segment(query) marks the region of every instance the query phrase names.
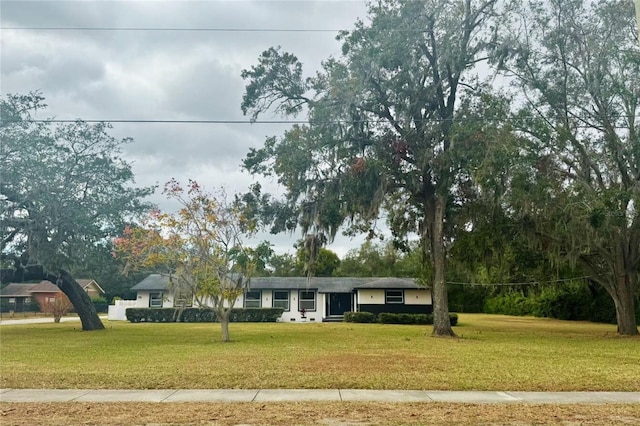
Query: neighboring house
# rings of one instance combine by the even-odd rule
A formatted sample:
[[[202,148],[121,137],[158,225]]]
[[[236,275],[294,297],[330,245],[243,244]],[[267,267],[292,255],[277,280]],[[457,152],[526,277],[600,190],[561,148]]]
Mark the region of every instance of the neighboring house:
[[[36,302],[40,305],[47,302],[54,302],[56,298],[64,297],[64,293],[54,284],[46,280],[39,283],[10,283],[0,291],[0,298],[7,301],[10,309],[18,312],[23,311],[28,308],[31,302]],[[79,279],[78,282],[92,299],[104,294],[103,290],[94,280],[88,279]]]
[[[42,307],[44,303],[53,303],[57,299],[66,297],[62,291],[58,287],[58,286],[48,281],[41,281],[41,282],[32,287],[29,291],[31,293],[33,301],[37,302],[40,307]]]
[[[3,309],[8,309],[17,312],[22,312],[30,309],[30,307],[32,300],[32,296],[30,289],[36,284],[24,284],[10,283],[0,291],[0,298],[3,303]],[[8,303],[8,307],[4,306]]]
[[[88,295],[92,299],[96,299],[96,298],[104,296],[105,292],[94,279],[76,279],[78,283]]]
[[[18,312],[24,311],[32,309],[32,302],[37,302],[40,307],[45,303],[53,302],[58,298],[65,296],[57,286],[48,281],[43,281],[39,283],[10,283],[0,291],[0,296],[3,301],[7,301],[9,309]]]
[[[253,277],[245,294],[237,299],[234,306],[249,308],[283,307],[285,311],[281,317],[281,321],[342,321],[345,312],[354,311],[404,313],[432,313],[431,290],[417,285],[413,279],[372,277],[366,278],[334,277],[314,277],[309,280],[304,277]],[[170,307],[179,305],[190,306],[193,300],[187,295],[175,295],[170,286],[168,276],[153,273],[131,289],[137,292],[136,307]]]

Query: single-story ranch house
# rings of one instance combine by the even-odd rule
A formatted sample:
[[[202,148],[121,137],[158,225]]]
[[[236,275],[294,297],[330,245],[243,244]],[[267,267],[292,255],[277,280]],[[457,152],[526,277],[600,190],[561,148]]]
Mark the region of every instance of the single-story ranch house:
[[[251,279],[250,286],[236,301],[234,306],[247,308],[278,307],[285,308],[280,321],[341,321],[345,312],[354,311],[377,313],[385,312],[396,313],[432,313],[431,289],[419,286],[414,279],[385,277],[352,278],[348,277],[313,277],[309,280],[305,277],[255,277]],[[185,295],[175,295],[170,289],[168,276],[159,274],[151,274],[131,289],[138,293],[135,303],[127,303],[128,307],[145,307],[154,308],[180,306],[191,306],[193,301]]]
[[[40,305],[49,302],[54,302],[56,298],[64,297],[64,293],[60,290],[58,286],[45,280],[38,283],[10,283],[0,291],[0,298],[6,302],[11,310],[16,312],[20,312],[28,308],[31,302],[36,302]],[[76,279],[78,283],[89,296],[92,299],[102,296],[105,292],[95,280],[91,279]]]

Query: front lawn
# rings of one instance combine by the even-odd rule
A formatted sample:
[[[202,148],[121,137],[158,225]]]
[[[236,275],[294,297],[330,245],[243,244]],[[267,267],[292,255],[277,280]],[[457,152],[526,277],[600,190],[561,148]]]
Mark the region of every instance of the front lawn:
[[[124,322],[105,322],[106,330],[97,332],[81,332],[79,323],[0,326],[0,388],[334,388],[458,390],[605,391],[640,391],[640,338],[617,337],[614,325],[559,321],[546,319],[469,314],[461,314],[459,326],[454,328],[461,339],[430,338],[430,327],[350,323],[298,324],[232,323],[230,329],[233,342],[225,344],[219,342],[220,328],[218,324],[132,324]]]

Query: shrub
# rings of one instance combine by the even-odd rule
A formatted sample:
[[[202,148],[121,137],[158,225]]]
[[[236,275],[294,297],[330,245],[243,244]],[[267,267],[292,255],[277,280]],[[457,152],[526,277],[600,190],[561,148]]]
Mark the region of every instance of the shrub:
[[[547,286],[529,291],[527,295],[512,291],[494,296],[485,301],[485,313],[516,315],[529,315],[567,320],[584,320],[616,324],[616,316],[615,307],[612,299],[602,287],[578,281],[567,283],[561,286]],[[636,301],[636,317],[640,321],[640,297]]]
[[[216,322],[216,315],[214,310],[210,308],[185,308],[180,317],[179,321],[182,322],[192,323],[197,322]]]
[[[432,324],[433,322],[433,316],[430,314],[413,314],[413,319],[415,324],[425,325]]]
[[[460,285],[450,285],[448,288],[448,302],[449,310],[458,312],[475,313],[484,312],[485,301],[490,297],[493,287],[481,285],[474,286]]]
[[[518,316],[533,315],[533,304],[530,299],[523,295],[521,292],[512,292],[506,293],[487,299],[485,302],[485,313],[512,315]]]
[[[415,320],[412,314],[400,313],[387,313],[383,312],[383,313],[378,314],[377,319],[379,323],[386,324],[416,324]]]
[[[10,311],[17,312],[40,312],[40,304],[36,300],[32,300],[16,306],[15,302],[10,304],[8,298],[0,298],[0,312],[12,312]]]
[[[412,324],[429,325],[433,324],[433,314],[414,314],[400,313],[396,314],[392,313],[380,313],[377,318],[379,323],[390,324]],[[450,314],[450,322],[453,327],[458,324],[458,314]]]
[[[276,320],[282,316],[284,309],[282,308],[251,308],[247,309],[241,308],[231,309],[230,318],[230,322],[276,322]]]
[[[368,312],[345,312],[344,317],[344,322],[363,323],[368,323],[377,322],[385,324],[413,324],[428,325],[433,324],[433,314],[420,314],[398,313],[381,313],[376,316],[372,313]],[[454,314],[450,314],[450,320],[452,327],[458,324],[458,315],[453,313]]]
[[[135,323],[142,322],[175,322],[176,308],[129,308],[125,310],[128,321]]]
[[[457,326],[458,322],[458,315],[455,313],[449,313],[450,321],[451,326]]]
[[[105,313],[108,311],[108,307],[109,305],[107,300],[103,297],[92,298],[92,302],[95,308],[97,313]]]
[[[1,298],[0,301],[0,312],[7,312],[14,311],[14,313],[16,309],[14,303],[9,303],[9,302],[8,298]]]
[[[142,322],[217,322],[217,318],[214,310],[210,308],[190,308],[182,309],[171,307],[173,308],[128,308],[126,311],[127,320],[135,323]],[[253,308],[249,309],[239,308],[235,308],[231,310],[229,318],[230,322],[275,322],[282,314],[284,310],[281,308]]]
[[[344,321],[354,323],[372,323],[376,322],[376,318],[374,314],[369,312],[344,312]]]
[[[41,304],[41,308],[42,312],[52,314],[55,323],[59,323],[62,317],[68,313],[73,306],[69,300],[65,295],[60,297],[55,297],[53,301],[46,301]]]

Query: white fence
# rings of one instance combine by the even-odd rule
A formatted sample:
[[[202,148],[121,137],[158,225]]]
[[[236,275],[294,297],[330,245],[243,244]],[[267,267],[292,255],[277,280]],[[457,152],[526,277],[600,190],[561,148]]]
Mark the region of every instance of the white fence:
[[[108,320],[113,321],[111,320],[116,320],[126,321],[126,309],[130,307],[136,307],[137,300],[116,300],[114,305],[109,305],[108,310]]]

